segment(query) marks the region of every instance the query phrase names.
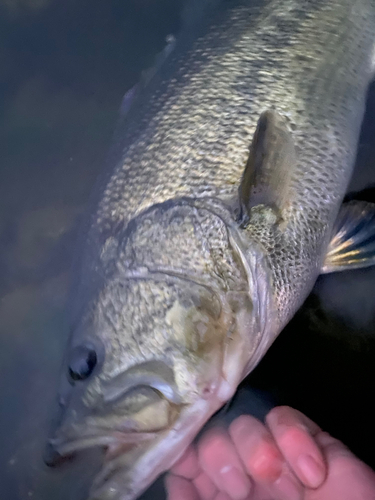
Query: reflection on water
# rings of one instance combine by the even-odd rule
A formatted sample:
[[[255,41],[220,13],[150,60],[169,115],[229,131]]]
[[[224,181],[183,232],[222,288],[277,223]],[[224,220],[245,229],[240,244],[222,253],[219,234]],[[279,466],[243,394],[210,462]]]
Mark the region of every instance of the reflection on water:
[[[99,1],[67,1],[60,5],[51,1],[9,2],[0,2],[0,54],[3,70],[0,134],[3,145],[0,190],[0,497],[9,500],[39,499],[82,500],[100,457],[89,452],[55,470],[46,469],[41,460],[41,452],[48,429],[60,364],[68,333],[63,310],[79,219],[85,208],[95,178],[103,163],[122,94],[136,81],[140,71],[149,65],[169,33],[177,30],[180,3],[164,0]],[[375,269],[319,278],[314,294],[272,348],[259,367],[244,384],[230,411],[233,415],[245,411],[264,412],[269,403],[258,395],[263,393],[276,402],[295,405],[342,439],[373,466],[372,444],[374,440],[372,398],[374,391],[375,320],[374,287]],[[375,183],[374,154],[375,91],[373,92],[360,147],[358,163],[351,189],[357,191]],[[250,385],[259,391],[251,398],[248,391]],[[149,497],[160,496],[158,487]]]

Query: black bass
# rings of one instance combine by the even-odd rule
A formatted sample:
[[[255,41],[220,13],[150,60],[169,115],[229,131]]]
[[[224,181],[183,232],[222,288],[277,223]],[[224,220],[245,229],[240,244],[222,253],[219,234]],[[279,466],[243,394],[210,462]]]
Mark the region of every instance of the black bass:
[[[320,273],[374,264],[375,207],[364,202],[340,206],[352,172],[368,86],[373,74],[375,61],[375,0],[273,0],[262,2],[222,0],[193,35],[170,40],[163,63],[132,90],[125,101],[126,115],[121,126],[121,151],[114,168],[102,183],[96,207],[92,214],[74,302],[71,339],[60,396],[61,416],[49,447],[62,456],[84,448],[101,446],[107,449],[102,469],[92,487],[91,500],[133,500],[159,475],[173,465],[206,422],[234,394],[240,381],[253,369],[310,292]]]

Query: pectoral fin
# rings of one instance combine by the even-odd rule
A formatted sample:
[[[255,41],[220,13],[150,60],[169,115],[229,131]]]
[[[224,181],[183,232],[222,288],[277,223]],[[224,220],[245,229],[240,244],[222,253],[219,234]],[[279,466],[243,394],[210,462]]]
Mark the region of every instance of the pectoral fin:
[[[291,178],[296,162],[296,154],[292,135],[287,126],[286,119],[273,110],[267,110],[260,116],[251,146],[248,160],[243,175],[239,189],[239,199],[240,207],[239,222],[244,226],[250,218],[250,211],[253,206],[261,204],[270,206],[281,212],[286,205],[290,194]]]
[[[363,268],[368,267],[375,264],[375,204],[361,201],[353,201],[343,205],[339,213],[334,229],[334,235],[329,245],[325,261],[322,270],[322,274],[345,270]]]

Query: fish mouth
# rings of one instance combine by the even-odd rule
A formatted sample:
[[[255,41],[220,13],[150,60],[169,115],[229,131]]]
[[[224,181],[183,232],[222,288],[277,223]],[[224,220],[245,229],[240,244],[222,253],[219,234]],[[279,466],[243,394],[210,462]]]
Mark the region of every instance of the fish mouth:
[[[50,439],[47,445],[47,449],[44,456],[44,460],[48,466],[53,466],[58,465],[60,459],[71,456],[77,452],[87,449],[96,447],[100,447],[106,450],[104,457],[105,461],[111,460],[116,453],[117,449],[129,450],[138,444],[155,439],[157,432],[139,432],[141,433],[131,432],[127,433],[123,432],[119,432],[105,433],[104,430],[102,434],[97,433],[76,439],[66,440],[63,438],[54,438]]]
[[[116,421],[111,420],[105,422],[106,416],[102,414],[80,419],[68,419],[55,429],[47,445],[44,456],[45,463],[50,466],[56,466],[67,457],[69,457],[82,450],[93,448],[104,448],[104,463],[123,452],[127,452],[142,443],[153,440],[159,433],[164,431],[171,426],[178,415],[179,408],[157,395],[154,391],[150,391],[157,398],[151,406],[142,409],[156,415],[154,419],[144,422],[145,413],[124,414],[116,415]]]
[[[117,443],[114,448],[108,447],[102,468],[94,480],[88,500],[135,500],[156,480],[158,476],[172,467],[175,462],[179,459],[207,420],[222,406],[223,402],[215,398],[215,400],[201,400],[191,405],[182,408],[180,414],[174,423],[167,429],[146,436],[142,436],[143,440],[122,446]]]
[[[78,451],[99,447],[103,449],[102,467],[94,480],[89,495],[89,500],[134,500],[146,490],[158,476],[170,468],[180,457],[205,423],[224,403],[215,396],[208,399],[201,398],[193,403],[180,406],[179,412],[168,426],[162,429],[148,432],[122,431],[96,428],[86,429],[84,436],[77,427],[69,436],[60,431],[48,443],[47,461],[49,465],[56,465],[66,457],[70,457]]]
[[[157,361],[150,361],[136,366],[113,378],[110,384],[104,382],[102,386],[106,394],[102,396],[101,408],[94,412],[90,412],[83,403],[81,392],[75,394],[76,398],[72,401],[66,400],[64,405],[60,405],[60,410],[54,423],[52,435],[45,450],[44,459],[45,463],[50,466],[58,465],[63,458],[84,449],[96,447],[100,447],[108,449],[106,456],[111,457],[117,449],[127,449],[153,439],[160,432],[170,427],[176,419],[183,404],[178,396],[170,368]]]

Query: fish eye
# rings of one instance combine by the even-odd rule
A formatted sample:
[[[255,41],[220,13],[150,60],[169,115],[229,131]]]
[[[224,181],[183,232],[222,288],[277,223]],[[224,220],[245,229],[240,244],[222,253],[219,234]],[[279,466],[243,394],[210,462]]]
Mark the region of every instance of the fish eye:
[[[75,381],[80,380],[84,380],[88,378],[91,374],[95,367],[97,363],[97,355],[94,349],[87,346],[76,346],[70,355],[69,370],[69,374],[71,379]]]

